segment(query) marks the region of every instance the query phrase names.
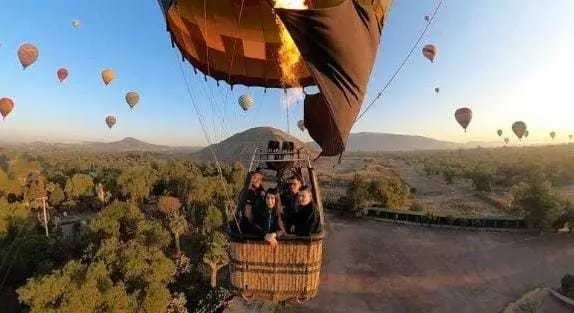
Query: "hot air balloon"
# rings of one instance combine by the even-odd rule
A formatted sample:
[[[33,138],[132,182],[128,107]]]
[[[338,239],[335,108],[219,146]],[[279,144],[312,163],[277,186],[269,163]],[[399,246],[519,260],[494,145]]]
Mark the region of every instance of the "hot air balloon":
[[[116,75],[114,70],[112,69],[104,69],[101,73],[102,79],[105,85],[108,85],[115,79]]]
[[[440,88],[439,87],[435,87],[434,89],[435,93],[439,94],[438,93],[440,92]]]
[[[573,134],[569,134],[568,136],[570,141],[572,140],[574,135]]]
[[[110,129],[116,124],[117,120],[117,118],[116,117],[112,115],[108,115],[107,117],[106,115],[105,121],[109,129]]]
[[[472,118],[472,113],[471,109],[467,108],[460,108],[455,111],[455,118],[458,123],[462,126],[466,133],[466,130]]]
[[[80,22],[79,20],[75,20],[73,21],[72,22],[72,26],[77,29],[80,27]]]
[[[527,138],[528,138],[529,134],[529,132],[527,129],[525,133],[524,132],[524,137]]]
[[[4,120],[8,115],[13,110],[14,104],[13,100],[9,98],[1,98],[0,101],[0,113],[2,116]]]
[[[522,121],[517,121],[512,124],[512,129],[515,135],[520,139],[524,136],[526,131],[527,131],[527,127],[525,123]]]
[[[18,57],[23,69],[25,69],[37,61],[39,55],[39,51],[37,47],[32,44],[28,43],[24,43],[19,47],[18,52]]]
[[[219,0],[215,1],[183,0],[160,0],[160,4],[164,14],[170,36],[184,58],[197,70],[217,81],[224,81],[232,86],[237,84],[282,89],[300,87],[317,86],[320,92],[305,95],[303,120],[309,134],[321,148],[321,156],[340,156],[345,150],[348,137],[361,108],[378,49],[385,18],[392,2],[384,0],[307,1],[310,9],[273,8],[270,1]],[[318,292],[322,242],[322,231],[313,240],[296,238],[287,245],[298,258],[296,262],[286,254],[286,245],[281,244],[274,250],[269,244],[260,246],[261,241],[238,240],[232,236],[230,247],[232,263],[247,265],[231,269],[231,282],[239,292],[256,300],[270,296],[272,301],[279,302],[292,298],[307,299],[314,297]],[[323,222],[322,206],[313,167],[281,159],[293,154],[293,142],[268,142],[271,150],[291,151],[280,156],[275,154],[261,163],[268,170],[275,170],[278,177],[282,165],[296,166],[293,170],[297,172],[305,166],[322,226]],[[284,62],[282,50],[291,43],[294,47],[293,62]],[[256,259],[266,260],[265,269],[257,272],[246,268],[262,263]],[[281,280],[281,293],[277,289],[277,279]],[[290,35],[291,41],[285,41],[285,34]],[[254,164],[260,154],[254,154]]]
[[[436,56],[437,50],[436,46],[432,44],[428,44],[424,46],[422,50],[424,57],[428,59],[432,62],[434,63],[434,60]]]
[[[552,139],[553,141],[556,135],[556,132],[555,131],[551,131],[553,132],[550,132],[550,136]]]
[[[133,91],[129,91],[131,92],[126,93],[125,98],[126,101],[130,107],[131,108],[135,107],[135,106],[139,101],[140,97],[138,93]]]
[[[57,70],[57,76],[60,82],[62,82],[67,78],[69,73],[67,69],[63,68],[61,68]]]
[[[424,17],[425,21],[428,22],[429,22],[430,18],[428,15]]]
[[[497,132],[497,133],[499,137],[502,136],[503,132],[503,130],[502,129],[498,129]]]
[[[239,106],[245,111],[249,110],[253,105],[254,104],[254,100],[252,96],[248,95],[241,95],[238,100]]]
[[[504,139],[505,144],[508,144],[509,143],[509,139],[510,138],[506,137]]]
[[[306,130],[305,129],[305,125],[303,120],[299,120],[297,123],[298,128],[302,131]]]

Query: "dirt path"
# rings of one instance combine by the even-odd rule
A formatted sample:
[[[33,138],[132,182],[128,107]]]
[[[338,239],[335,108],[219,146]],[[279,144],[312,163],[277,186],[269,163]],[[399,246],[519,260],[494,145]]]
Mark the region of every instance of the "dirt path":
[[[303,305],[289,307],[288,312],[358,312],[442,312],[500,312],[508,302],[513,301],[526,291],[540,285],[555,286],[566,272],[574,273],[574,238],[570,236],[559,236],[536,237],[522,234],[482,233],[440,229],[429,229],[411,226],[400,226],[372,220],[345,221],[329,216],[330,221],[320,293],[316,298]]]

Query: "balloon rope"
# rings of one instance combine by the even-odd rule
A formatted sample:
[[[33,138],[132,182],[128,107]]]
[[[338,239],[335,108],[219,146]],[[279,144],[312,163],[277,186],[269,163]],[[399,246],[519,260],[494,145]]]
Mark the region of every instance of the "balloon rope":
[[[215,152],[213,148],[213,144],[206,127],[200,111],[198,107],[197,102],[194,95],[189,82],[182,65],[182,62],[179,62],[179,57],[176,52],[176,56],[179,67],[186,86],[187,92],[195,111],[199,121],[205,139],[208,145],[207,148],[211,153],[215,162],[218,171],[219,177],[222,183],[224,194],[228,201],[232,200],[231,199],[226,186],[226,181],[223,175],[220,163]],[[237,220],[234,222],[238,223]]]
[[[406,64],[421,41],[423,37],[427,32],[430,28],[430,26],[435,18],[436,15],[444,0],[440,0],[433,12],[429,20],[419,35],[417,39],[411,48],[409,52],[397,68],[391,77],[373,100],[369,104],[365,109],[358,117],[355,122],[359,121],[383,94],[384,92],[391,84],[395,79],[399,73]]]

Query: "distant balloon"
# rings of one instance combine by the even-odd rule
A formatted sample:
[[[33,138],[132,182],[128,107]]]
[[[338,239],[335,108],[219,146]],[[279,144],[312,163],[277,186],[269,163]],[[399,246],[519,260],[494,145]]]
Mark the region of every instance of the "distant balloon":
[[[60,82],[62,82],[67,78],[69,74],[68,70],[64,68],[59,68],[57,72],[57,76]]]
[[[527,129],[525,133],[524,132],[524,137],[527,138],[528,138],[529,134],[529,132]]]
[[[464,107],[466,108],[460,108],[455,111],[455,118],[460,125],[462,126],[466,133],[466,130],[472,118],[472,113],[471,109]]]
[[[509,139],[510,138],[506,137],[504,139],[505,144],[508,144],[509,143]]]
[[[4,120],[13,109],[14,107],[14,103],[12,99],[8,98],[1,98],[0,101],[0,113],[2,116]]]
[[[437,53],[437,49],[435,45],[431,44],[428,44],[424,46],[422,50],[424,57],[428,59],[432,62],[434,63],[434,59],[435,59]]]
[[[75,20],[72,22],[72,26],[77,29],[80,27],[80,22],[79,20]]]
[[[249,110],[253,105],[254,104],[254,100],[252,96],[248,95],[241,95],[238,101],[241,108],[245,111]]]
[[[440,88],[439,87],[435,87],[434,89],[435,93],[439,94],[438,93],[440,92]]]
[[[502,128],[501,130],[500,128],[497,132],[497,133],[499,137],[502,136],[503,132]]]
[[[18,57],[20,62],[24,69],[36,62],[38,58],[39,54],[37,47],[32,44],[28,43],[24,43],[19,47],[18,52]]]
[[[108,85],[115,79],[116,75],[113,69],[104,69],[101,73],[102,79],[106,86],[107,85]]]
[[[570,141],[572,140],[574,135],[573,134],[569,134],[568,136]]]
[[[550,136],[553,140],[555,138],[556,134],[556,133],[557,132],[554,131],[550,132]]]
[[[139,101],[140,97],[138,93],[133,91],[131,91],[126,94],[125,99],[128,104],[130,107],[131,108],[135,107],[135,106]]]
[[[304,120],[299,120],[297,123],[298,128],[302,131],[303,131],[307,128],[305,128]]]
[[[427,23],[430,19],[430,18],[428,15],[424,17],[424,18]]]
[[[512,129],[515,135],[520,139],[524,136],[526,131],[527,131],[527,127],[525,123],[522,121],[518,121],[512,124]]]
[[[110,129],[116,124],[117,120],[115,116],[109,115],[105,118],[105,121],[109,129]]]

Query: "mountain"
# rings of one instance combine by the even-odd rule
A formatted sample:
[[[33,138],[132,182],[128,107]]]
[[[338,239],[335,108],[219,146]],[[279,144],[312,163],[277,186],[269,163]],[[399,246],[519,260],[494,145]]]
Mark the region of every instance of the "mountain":
[[[306,147],[304,143],[298,139],[278,129],[270,127],[255,127],[236,134],[218,143],[205,148],[193,155],[194,159],[199,161],[208,162],[213,160],[212,150],[214,151],[219,161],[234,162],[238,161],[248,168],[253,151],[258,147],[265,148],[269,140],[288,141],[292,141],[295,145],[295,149],[302,148],[313,155],[317,153]]]
[[[142,152],[173,153],[192,153],[201,149],[201,147],[176,147],[152,144],[131,137],[127,137],[122,140],[108,143],[104,142],[87,141],[80,143],[72,143],[68,144],[64,143],[50,143],[38,141],[28,143],[8,144],[8,146],[13,146],[30,149],[47,151],[54,150],[71,150],[80,151],[103,152]]]
[[[426,137],[409,135],[382,133],[363,132],[358,133],[352,133],[349,137],[346,152],[356,152],[360,151],[365,152],[390,151],[404,151],[427,150],[440,150],[483,147],[493,147],[502,145],[497,142],[478,142],[458,143],[438,140]],[[318,145],[314,142],[310,142],[306,144],[318,150]]]

